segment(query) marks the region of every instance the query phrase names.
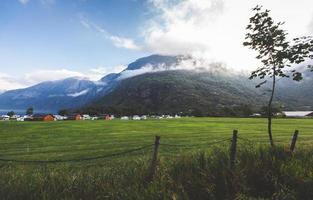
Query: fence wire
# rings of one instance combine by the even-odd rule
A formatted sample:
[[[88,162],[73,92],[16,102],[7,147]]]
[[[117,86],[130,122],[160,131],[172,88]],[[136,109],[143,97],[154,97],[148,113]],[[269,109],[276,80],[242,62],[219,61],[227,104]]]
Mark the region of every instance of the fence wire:
[[[253,140],[246,138],[240,137],[238,136],[237,138],[245,142],[252,144],[265,144],[270,142],[266,140],[262,141]],[[282,140],[274,140],[274,143],[283,144],[287,144],[285,140],[284,141]]]
[[[140,151],[145,150],[151,147],[151,151],[154,144],[149,144],[140,147],[119,152],[110,154],[91,157],[83,158],[66,159],[64,160],[60,159],[54,160],[28,160],[10,159],[0,158],[0,162],[18,163],[29,164],[50,164],[65,163],[78,162],[91,161],[103,159],[107,159],[126,155],[131,153]],[[162,143],[162,142],[158,145],[170,148],[172,148],[183,151],[184,150],[188,149],[188,150],[197,148],[198,147],[213,147],[214,145],[232,141],[232,139],[223,139],[216,141],[216,140],[209,143],[193,144],[178,144]],[[267,141],[260,141],[252,140],[247,138],[239,137],[238,135],[237,139],[244,142],[250,144],[248,145],[264,144],[269,142]],[[175,150],[171,152],[166,150],[166,154],[168,154],[172,155],[177,153],[177,151]],[[285,141],[278,141],[276,139],[275,143],[285,143]],[[159,150],[162,151],[162,148]]]
[[[135,152],[147,149],[147,148],[151,148],[153,145],[154,144],[150,144],[137,148],[128,150],[116,153],[109,154],[105,155],[92,157],[84,158],[71,159],[63,160],[26,160],[10,159],[6,159],[0,158],[0,162],[11,162],[15,163],[34,164],[51,164],[58,163],[77,162],[90,161],[95,160],[111,158],[124,155]]]
[[[164,143],[160,143],[161,146],[173,147],[180,148],[190,148],[204,146],[210,146],[221,143],[226,141],[230,141],[230,139],[222,139],[224,140],[215,141],[210,143],[194,144],[189,145],[185,144],[172,144]]]

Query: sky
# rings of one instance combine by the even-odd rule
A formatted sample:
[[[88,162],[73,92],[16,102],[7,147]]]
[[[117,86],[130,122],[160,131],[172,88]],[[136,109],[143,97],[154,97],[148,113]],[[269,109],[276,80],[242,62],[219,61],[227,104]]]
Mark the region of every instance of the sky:
[[[271,14],[275,21],[285,21],[284,29],[288,31],[290,39],[296,37],[313,34],[313,0],[307,0],[199,0],[0,0],[0,91],[26,87],[43,81],[59,79],[76,76],[87,77],[92,80],[97,80],[109,73],[122,71],[127,64],[139,58],[153,54],[164,54],[171,55],[186,54],[205,59],[210,62],[223,62],[226,66],[239,70],[252,70],[260,64],[255,58],[255,53],[242,45],[245,34],[245,28],[252,13],[251,9],[257,5],[262,5],[266,8],[271,10]]]

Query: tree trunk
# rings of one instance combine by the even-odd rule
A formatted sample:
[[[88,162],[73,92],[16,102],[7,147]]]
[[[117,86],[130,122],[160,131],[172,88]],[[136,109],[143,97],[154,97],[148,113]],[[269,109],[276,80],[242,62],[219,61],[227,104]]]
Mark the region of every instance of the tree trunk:
[[[272,134],[272,104],[275,91],[276,81],[276,69],[274,66],[273,71],[273,79],[271,95],[268,105],[268,132],[270,143],[270,144],[273,148],[274,144]]]

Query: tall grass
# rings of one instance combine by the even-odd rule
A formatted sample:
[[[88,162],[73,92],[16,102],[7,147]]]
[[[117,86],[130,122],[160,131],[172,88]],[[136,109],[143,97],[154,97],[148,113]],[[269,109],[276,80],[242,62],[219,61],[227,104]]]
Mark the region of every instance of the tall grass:
[[[161,156],[159,162],[156,175],[153,181],[148,183],[145,180],[149,166],[149,155],[129,161],[118,160],[108,165],[105,161],[93,164],[79,165],[70,164],[62,165],[31,165],[0,163],[0,199],[7,199],[93,199],[119,199],[123,200],[132,199],[198,199],[236,199],[240,200],[251,199],[259,199],[290,200],[294,199],[309,200],[313,199],[313,149],[299,149],[293,155],[283,148],[277,147],[273,149],[262,147],[254,148],[246,146],[238,151],[235,169],[229,169],[229,153],[227,148],[215,148],[209,151],[202,151],[183,154],[175,157]]]

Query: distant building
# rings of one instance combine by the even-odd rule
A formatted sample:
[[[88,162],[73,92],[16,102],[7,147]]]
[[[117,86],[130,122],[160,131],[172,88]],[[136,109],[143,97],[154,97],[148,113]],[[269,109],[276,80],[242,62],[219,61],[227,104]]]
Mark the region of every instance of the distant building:
[[[148,116],[144,115],[140,117],[142,121],[143,120],[146,120],[148,118],[146,117]]]
[[[15,119],[17,120],[15,121],[24,121],[24,117],[19,117]]]
[[[58,115],[54,115],[55,119],[55,120],[60,121],[68,119],[67,118],[67,116]]]
[[[125,116],[121,117],[121,120],[129,120],[129,117]]]
[[[33,116],[31,115],[26,115],[24,116],[23,117],[23,121],[32,121],[33,120]]]
[[[104,120],[112,120],[112,115],[105,115],[104,118]],[[114,116],[113,117],[114,119]]]
[[[82,120],[91,120],[91,119],[90,115],[86,114],[83,114],[82,116]]]
[[[299,117],[301,118],[306,117],[313,117],[313,111],[283,111],[283,115],[287,117],[296,117],[294,118]]]
[[[134,120],[140,120],[141,118],[137,115],[135,115],[131,118]]]
[[[2,115],[0,118],[0,120],[5,121],[9,121],[10,120],[10,116],[6,115]]]
[[[9,118],[12,120],[16,120],[22,116],[19,115],[14,115]]]
[[[253,114],[249,116],[253,117],[261,117],[261,114],[259,113],[253,113]]]
[[[68,116],[68,118],[66,119],[71,120],[82,120],[82,116],[80,114],[77,114],[73,115]]]
[[[100,118],[96,116],[92,116],[91,119],[92,120],[98,120]]]
[[[33,116],[33,121],[55,121],[55,119],[53,115],[51,114],[36,114],[34,115]]]

